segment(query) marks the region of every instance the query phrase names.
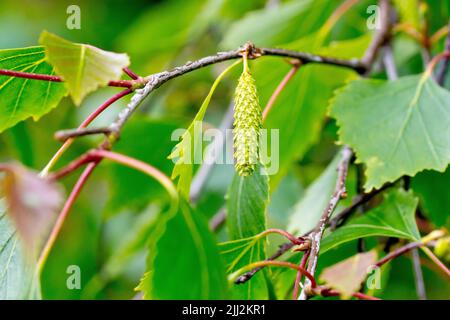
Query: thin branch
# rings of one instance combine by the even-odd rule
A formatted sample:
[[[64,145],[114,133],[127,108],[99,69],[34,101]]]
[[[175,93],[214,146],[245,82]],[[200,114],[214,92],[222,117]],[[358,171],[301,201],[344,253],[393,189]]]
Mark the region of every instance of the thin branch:
[[[293,77],[296,73],[300,67],[301,64],[299,62],[294,64],[290,70],[282,80],[271,96],[262,114],[262,121],[265,121],[270,111],[275,103],[275,102],[288,83]]]
[[[300,284],[302,280],[303,273],[299,270],[297,273],[296,278],[294,283],[293,296],[293,300],[296,300],[297,298],[298,297]],[[301,260],[300,263],[300,268],[301,266],[303,270],[304,269],[306,268],[306,264],[308,260],[310,253],[310,252],[308,249],[303,255]]]
[[[374,266],[379,267],[380,267],[390,261],[405,253],[410,251],[411,250],[419,247],[423,245],[423,241],[419,241],[417,242],[412,242],[405,245],[391,252],[385,256],[380,260],[374,264]]]
[[[366,72],[370,69],[381,47],[390,39],[391,33],[391,26],[392,28],[390,13],[391,12],[390,7],[389,0],[379,0],[380,10],[380,29],[376,33],[371,43],[365,53],[361,61],[361,62],[366,68]]]
[[[72,207],[80,193],[84,185],[91,174],[99,162],[91,162],[85,169],[79,178],[72,190],[61,212],[58,217],[56,222],[42,251],[37,263],[37,268],[40,273],[44,265],[56,240],[67,217]]]
[[[430,249],[424,246],[421,246],[422,251],[435,263],[446,276],[448,280],[449,279],[450,281],[450,271],[442,261],[437,257],[434,254]]]
[[[411,251],[413,268],[415,279],[416,290],[417,296],[419,300],[426,300],[427,298],[422,269],[420,259],[419,253],[417,248],[413,248]]]
[[[107,100],[102,104],[83,121],[78,128],[80,130],[85,128],[105,110],[115,102],[127,95],[133,91],[130,89],[126,89],[114,95]],[[67,139],[64,143],[53,156],[45,167],[40,174],[42,176],[46,176],[54,165],[55,165],[57,161],[64,153],[70,146],[74,141],[73,139]]]
[[[339,201],[347,196],[345,183],[346,181],[348,169],[353,153],[350,148],[344,147],[341,152],[342,153],[342,157],[338,165],[338,177],[333,195],[332,196],[317,225],[314,230],[310,235],[311,241],[311,248],[308,266],[307,270],[313,277],[317,266],[318,257],[320,249],[320,242],[327,224]],[[307,292],[308,288],[311,284],[309,280],[307,279],[304,284],[303,290],[299,297],[301,301],[307,299]]]
[[[59,76],[42,74],[38,74],[25,72],[21,72],[12,70],[0,69],[0,75],[15,77],[30,79],[35,80],[39,80],[53,82],[64,82],[63,78]],[[118,87],[122,87],[131,88],[136,85],[136,81],[130,80],[117,80],[115,81],[109,81],[107,86]]]
[[[54,138],[59,141],[64,142],[69,139],[72,138],[80,137],[89,135],[93,135],[102,134],[107,135],[111,132],[109,128],[105,127],[101,128],[95,128],[69,129],[57,131],[54,135]]]
[[[139,79],[139,76],[127,67],[123,68],[123,70],[131,79],[135,80]]]
[[[305,269],[300,266],[290,262],[282,261],[268,261],[264,260],[266,261],[261,261],[252,263],[238,270],[229,276],[235,284],[241,284],[239,274],[245,271],[250,269],[254,269],[259,267],[272,266],[277,266],[289,268],[302,272],[310,282],[312,288],[315,288],[317,285],[315,280],[313,276]]]
[[[436,73],[436,80],[439,85],[443,86],[448,69],[450,61],[450,59],[448,55],[447,57],[445,57]],[[444,52],[450,52],[450,33],[448,33],[446,39]],[[449,29],[450,27],[450,23],[448,27]]]
[[[210,219],[209,223],[209,227],[212,232],[217,231],[224,223],[226,219],[226,209],[227,208],[223,207]]]

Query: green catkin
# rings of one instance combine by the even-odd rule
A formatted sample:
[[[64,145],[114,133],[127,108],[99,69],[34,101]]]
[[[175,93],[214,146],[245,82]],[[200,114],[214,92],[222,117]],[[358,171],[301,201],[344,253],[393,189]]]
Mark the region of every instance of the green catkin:
[[[259,161],[259,143],[260,131],[262,127],[261,109],[259,103],[255,81],[249,71],[244,57],[244,70],[240,77],[235,91],[234,108],[234,125],[233,134],[235,166],[236,170],[240,176],[248,176],[253,173]]]

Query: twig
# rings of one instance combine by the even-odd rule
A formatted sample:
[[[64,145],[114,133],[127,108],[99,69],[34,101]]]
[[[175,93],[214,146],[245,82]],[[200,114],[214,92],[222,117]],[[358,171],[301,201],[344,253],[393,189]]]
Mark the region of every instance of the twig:
[[[427,298],[422,269],[420,259],[419,253],[417,248],[413,248],[411,251],[413,268],[417,295],[419,300],[426,300]]]
[[[450,59],[447,55],[447,57],[445,57],[436,73],[436,80],[439,85],[443,86],[445,79],[446,74],[449,66]],[[450,52],[450,33],[448,33],[446,39],[444,52]],[[450,30],[450,23],[448,27]]]
[[[123,68],[123,70],[131,79],[135,80],[139,79],[139,76],[127,67]]]
[[[239,284],[243,283],[239,281],[240,277],[239,274],[249,269],[254,269],[259,267],[272,266],[277,266],[289,268],[302,272],[310,282],[312,288],[315,288],[317,285],[313,275],[312,275],[305,269],[300,266],[290,262],[282,261],[268,261],[264,260],[264,261],[255,262],[248,265],[238,270],[234,273],[230,275],[230,279],[231,278],[235,284]]]
[[[361,61],[366,68],[366,72],[370,69],[374,62],[379,50],[389,39],[391,35],[391,26],[390,7],[389,0],[379,0],[380,10],[380,18],[381,24],[380,28],[376,33],[373,39],[365,53]]]
[[[56,240],[67,217],[74,203],[81,191],[84,185],[91,174],[99,162],[91,162],[85,169],[79,178],[66,201],[62,210],[58,217],[56,222],[42,251],[38,260],[37,264],[37,268],[38,272],[41,272],[44,265]]]
[[[294,285],[293,294],[293,300],[296,300],[298,296],[300,284],[302,280],[303,273],[299,270],[297,273]],[[310,252],[308,249],[303,255],[301,261],[300,260],[300,265],[304,270],[310,254]]]
[[[57,131],[54,135],[54,138],[59,141],[64,142],[69,139],[83,136],[92,135],[102,134],[107,135],[110,133],[110,129],[106,127],[102,127],[104,128],[91,128],[73,129],[69,129]]]
[[[449,279],[450,281],[450,270],[446,267],[444,263],[437,258],[430,249],[424,246],[419,247],[424,251],[424,252],[440,269],[446,276],[448,280]]]
[[[342,150],[341,160],[338,165],[338,176],[334,192],[317,225],[310,235],[311,241],[312,241],[308,266],[307,270],[313,277],[317,266],[318,257],[320,249],[320,242],[327,224],[339,201],[347,195],[345,186],[348,169],[353,153],[349,147],[345,146]],[[301,301],[307,299],[307,293],[308,287],[312,284],[306,278],[303,289],[299,297]]]
[[[386,71],[388,79],[392,81],[398,79],[398,74],[394,59],[392,48],[390,45],[386,45],[384,48],[383,61],[384,67]]]
[[[130,89],[126,89],[114,95],[103,103],[82,122],[78,128],[79,129],[84,129],[96,118],[105,110],[115,102],[119,100],[123,97],[131,93],[133,91]],[[67,139],[64,143],[53,156],[45,167],[40,174],[42,176],[46,176],[57,161],[62,155],[70,146],[74,141],[73,139]]]
[[[178,201],[178,195],[175,187],[170,179],[166,175],[150,165],[139,160],[117,153],[100,149],[98,150],[93,150],[88,152],[51,177],[54,179],[63,177],[85,164],[88,163],[88,165],[85,169],[74,187],[61,212],[41,253],[38,263],[38,270],[41,270],[52,248],[71,209],[83,186],[92,172],[101,160],[105,158],[138,170],[154,178],[163,185],[170,195],[173,200]]]
[[[419,247],[423,245],[423,241],[420,241],[416,242],[412,242],[405,245],[391,252],[385,256],[380,260],[374,264],[374,266],[379,267],[399,256],[411,250]]]
[[[226,209],[227,208],[223,207],[210,219],[209,223],[209,227],[211,230],[212,231],[217,231],[224,223],[226,219]]]
[[[12,70],[0,69],[0,75],[15,77],[30,79],[35,80],[39,80],[53,82],[64,82],[63,78],[59,76],[42,74],[37,74],[25,72],[21,72]],[[109,81],[107,86],[118,87],[122,87],[131,88],[136,85],[136,81],[130,80],[117,80],[115,81]]]
[[[275,102],[283,90],[296,73],[300,67],[301,64],[299,62],[294,64],[290,70],[282,80],[271,96],[262,114],[262,120],[264,121],[267,117],[268,114],[272,108]]]

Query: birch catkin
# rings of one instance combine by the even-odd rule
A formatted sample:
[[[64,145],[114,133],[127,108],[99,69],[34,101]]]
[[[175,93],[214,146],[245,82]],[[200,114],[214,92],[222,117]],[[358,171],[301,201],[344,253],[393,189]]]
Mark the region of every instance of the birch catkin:
[[[255,81],[249,71],[244,57],[244,70],[239,79],[235,93],[234,116],[234,125],[233,134],[235,166],[236,170],[240,176],[248,176],[253,173],[259,161],[259,143],[260,131],[262,127],[261,112]]]

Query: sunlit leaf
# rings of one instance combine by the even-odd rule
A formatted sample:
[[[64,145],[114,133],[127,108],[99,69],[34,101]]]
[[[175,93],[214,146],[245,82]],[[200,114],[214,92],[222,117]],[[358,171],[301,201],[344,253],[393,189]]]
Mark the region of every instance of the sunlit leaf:
[[[381,205],[369,211],[363,215],[350,220],[347,224],[326,235],[323,239],[321,245],[321,254],[343,243],[356,239],[365,237],[376,236],[394,237],[407,239],[412,241],[416,241],[420,240],[420,235],[415,220],[415,211],[419,200],[413,196],[412,190],[408,192],[401,189],[391,191],[385,195],[385,198]]]
[[[349,145],[355,150],[358,162],[366,164],[365,174],[367,178],[364,188],[368,191],[374,188],[380,188],[385,182],[392,182],[404,175],[412,176],[425,169],[431,169],[443,172],[450,161],[450,93],[437,85],[433,79],[425,74],[405,77],[391,82],[376,80],[363,80],[353,81],[337,93],[331,105],[331,114],[337,121],[340,128],[339,132],[340,142]]]
[[[46,31],[43,31],[38,42],[45,47],[45,54],[48,62],[54,66],[57,73],[63,77],[67,88],[75,104],[78,106],[86,95],[100,87],[107,85],[109,81],[120,79],[123,68],[127,67],[130,63],[129,57],[125,54],[119,54],[102,50],[90,45],[73,43]]]
[[[320,276],[321,280],[326,282],[326,284],[340,293],[342,298],[346,299],[350,298],[353,293],[357,292],[360,288],[362,283],[367,276],[371,266],[376,262],[377,256],[376,251],[368,251],[370,252],[360,253],[341,262],[331,266],[323,270]]]
[[[56,107],[61,99],[65,96],[67,91],[61,83],[5,76],[0,76],[0,132],[30,117],[37,121],[41,117]],[[5,69],[19,72],[23,72],[54,75],[54,71],[52,66],[45,62],[45,55],[43,47],[30,47],[26,48],[0,50],[0,69]]]

